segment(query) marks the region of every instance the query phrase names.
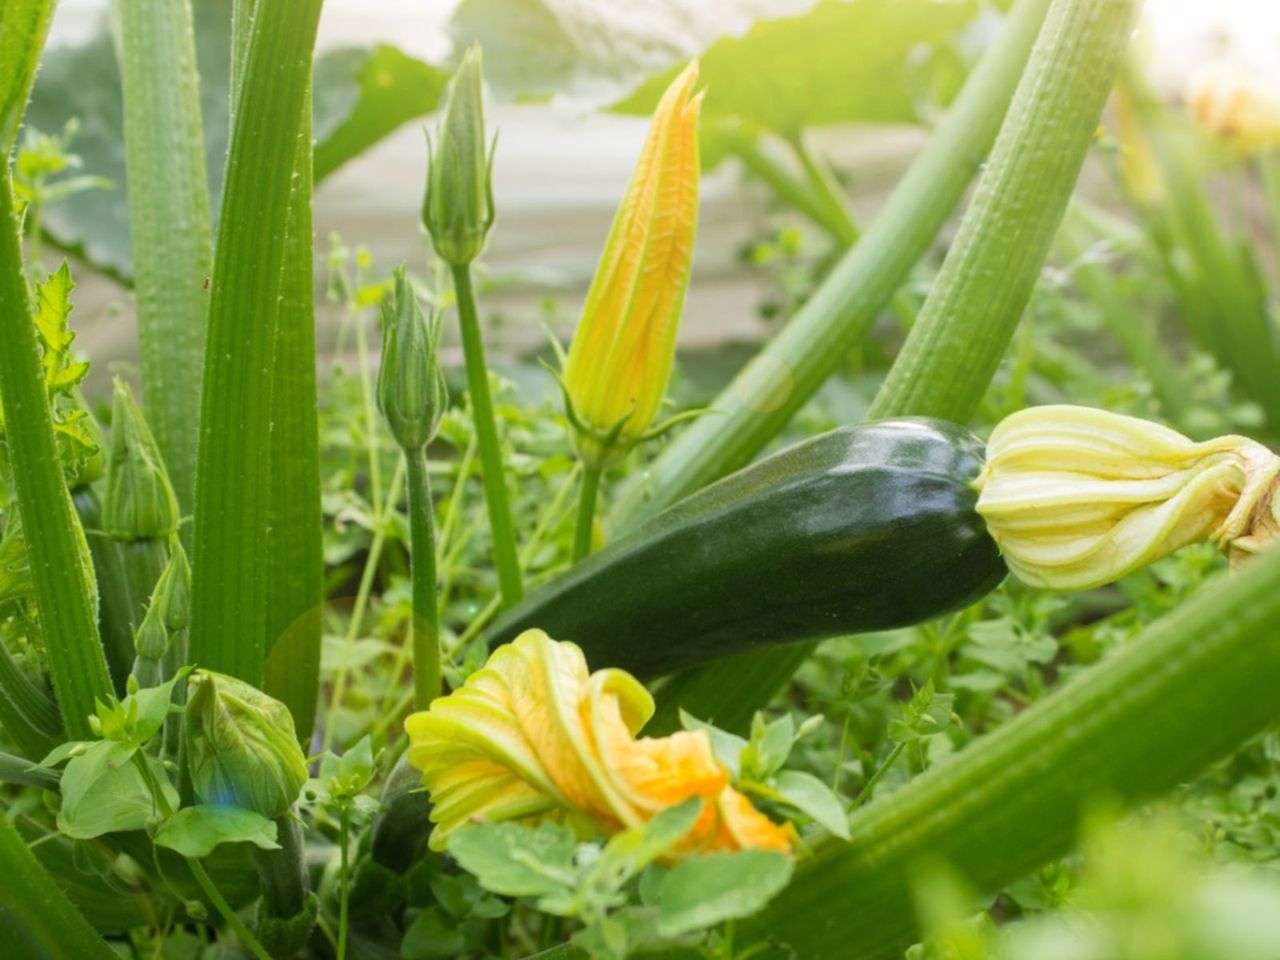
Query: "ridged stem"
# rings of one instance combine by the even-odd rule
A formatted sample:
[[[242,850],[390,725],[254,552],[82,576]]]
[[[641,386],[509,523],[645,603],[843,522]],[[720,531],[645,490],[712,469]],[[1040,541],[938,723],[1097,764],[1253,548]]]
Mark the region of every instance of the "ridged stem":
[[[0,752],[0,783],[28,786],[57,792],[60,787],[61,774],[58,770],[35,765],[29,760],[6,753]]]
[[[267,580],[272,570],[266,541],[271,499],[272,381],[275,319],[284,289],[283,276],[299,134],[310,79],[311,59],[322,0],[298,0],[292,3],[262,3],[255,12],[234,119],[212,281],[201,413],[192,569],[191,659],[261,687],[265,668]]]
[[[408,506],[411,535],[411,554],[412,608],[411,629],[414,664],[415,704],[424,711],[441,692],[441,660],[437,598],[437,570],[433,507],[425,449],[406,451],[408,470]]]
[[[33,584],[53,682],[68,735],[85,740],[93,734],[86,719],[93,712],[95,697],[107,697],[112,689],[97,626],[97,611],[90,593],[91,561],[64,479],[56,447],[24,271],[8,163],[0,172],[0,344],[0,405],[3,409],[16,498],[23,525]],[[6,2],[0,25],[8,28],[8,6]]]
[[[296,149],[294,186],[290,201],[282,293],[277,318],[272,380],[271,489],[267,541],[268,559],[265,691],[290,707],[299,739],[306,745],[312,736],[318,702],[324,573],[316,359],[313,262],[311,97],[307,92]]]
[[[36,859],[8,817],[0,817],[0,927],[4,932],[6,954],[15,957],[74,957],[78,960],[115,960],[118,956],[94,930],[50,874]]]
[[[208,296],[205,289],[212,265],[211,227],[195,44],[188,0],[114,0],[123,96],[127,191],[134,262],[134,292],[137,311],[140,364],[148,418],[184,515],[193,509],[201,382]]]
[[[505,480],[505,469],[489,386],[489,377],[469,266],[453,266],[452,271],[463,346],[468,385],[481,461],[481,470],[492,534],[494,554],[504,607],[510,607],[520,600],[523,594],[521,572],[515,541],[514,527]]]
[[[6,645],[0,639],[0,725],[29,759],[38,761],[63,740],[63,722],[56,703],[47,697],[43,691],[37,688],[14,660]]]
[[[992,733],[895,792],[871,804],[851,818],[852,842],[825,842],[814,859],[805,863],[788,889],[752,922],[753,929],[782,941],[806,958],[859,956],[872,960],[897,956],[919,934],[910,888],[912,872],[931,858],[949,862],[978,889],[993,891],[1069,849],[1082,813],[1091,800],[1137,802],[1164,792],[1234,749],[1280,715],[1273,692],[1280,677],[1280,554],[1272,551],[1236,575],[1219,577],[1138,637]]]
[[[795,316],[710,405],[718,414],[695,421],[625,487],[608,518],[608,528],[619,532],[750,461],[790,420],[846,358],[909,275],[963,195],[994,138],[1050,1],[1022,0],[1015,7],[997,40],[971,75],[959,97],[872,224]]]

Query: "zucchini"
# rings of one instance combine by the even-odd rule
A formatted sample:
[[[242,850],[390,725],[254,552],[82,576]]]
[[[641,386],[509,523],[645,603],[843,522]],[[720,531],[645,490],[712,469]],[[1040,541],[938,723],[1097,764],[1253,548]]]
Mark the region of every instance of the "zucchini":
[[[983,442],[959,426],[935,419],[901,418],[835,430],[795,445],[723,479],[657,515],[532,594],[493,625],[484,636],[491,647],[511,640],[528,627],[580,645],[593,668],[616,665],[646,679],[761,647],[910,625],[970,604],[998,585],[1008,571],[975,506],[978,494],[972,485],[982,466]]]

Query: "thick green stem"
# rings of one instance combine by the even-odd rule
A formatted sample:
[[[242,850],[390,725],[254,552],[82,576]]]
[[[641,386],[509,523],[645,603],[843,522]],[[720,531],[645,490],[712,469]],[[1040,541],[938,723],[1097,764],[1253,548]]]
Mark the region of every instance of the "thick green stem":
[[[828,842],[800,870],[792,884],[752,925],[807,958],[859,956],[874,960],[897,956],[919,934],[910,889],[912,872],[930,858],[948,860],[978,889],[994,891],[1070,848],[1082,811],[1094,800],[1137,802],[1168,790],[1228,753],[1280,715],[1274,692],[1280,676],[1280,551],[1271,551],[1237,575],[1220,577],[1128,644],[990,734],[891,795],[874,802],[851,818],[852,843]]]
[[[118,956],[94,930],[50,874],[34,856],[8,817],[0,817],[0,930],[4,931],[6,955],[14,957],[73,957],[77,960],[115,960]]]
[[[191,655],[201,665],[262,686],[265,663],[267,582],[271,569],[266,541],[271,499],[272,372],[274,368],[276,316],[284,289],[284,268],[299,137],[311,71],[311,59],[322,0],[298,0],[292,3],[263,3],[255,13],[235,112],[212,281],[201,413],[193,552]]]
[[[295,175],[290,203],[272,375],[271,498],[268,510],[266,636],[268,654],[264,690],[290,707],[300,741],[309,743],[314,726],[319,692],[324,574],[316,357],[313,262],[311,101],[309,92],[304,104],[295,157]]]
[[[583,559],[591,553],[596,514],[596,508],[601,472],[599,468],[584,465],[577,511],[572,559],[575,563]]]
[[[39,58],[43,49],[54,7],[54,0],[6,0],[0,11],[0,154],[7,165],[27,103]]]
[[[679,435],[648,468],[631,481],[608,516],[611,529],[622,530],[750,461],[790,420],[846,358],[909,275],[963,195],[995,135],[1050,1],[1022,0],[1015,7],[1000,36],[971,75],[958,99],[872,224],[804,306],[750,365],[709,405],[718,415],[699,419]]]
[[[208,295],[205,290],[212,263],[210,216],[195,45],[188,0],[114,0],[123,96],[129,222],[134,256],[134,290],[138,321],[139,353],[148,417],[184,515],[193,509],[201,380]]]
[[[412,628],[415,699],[418,709],[425,710],[441,692],[441,658],[437,601],[437,571],[434,529],[434,514],[425,449],[405,453],[408,463],[408,501],[411,536]]]
[[[494,554],[504,607],[510,607],[520,600],[523,594],[520,566],[516,549],[514,529],[505,480],[504,464],[489,386],[488,372],[469,266],[454,266],[452,270],[465,359],[466,372],[481,460],[481,470],[492,534]]]
[[[4,409],[7,444],[12,461],[14,486],[25,535],[32,578],[54,686],[68,735],[87,740],[92,734],[87,721],[97,697],[107,697],[112,689],[97,625],[97,612],[91,592],[92,562],[65,483],[56,447],[22,260],[8,164],[0,172],[0,344],[0,407]],[[7,5],[0,24],[7,27]]]

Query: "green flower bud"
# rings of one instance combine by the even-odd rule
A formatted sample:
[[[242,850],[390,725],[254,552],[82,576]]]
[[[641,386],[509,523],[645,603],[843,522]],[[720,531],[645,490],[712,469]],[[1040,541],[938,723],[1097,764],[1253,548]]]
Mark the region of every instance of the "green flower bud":
[[[148,608],[136,632],[134,640],[138,660],[159,661],[169,647],[170,635],[161,615],[160,607],[153,602]],[[152,686],[156,684],[148,682],[145,686]]]
[[[200,669],[191,675],[188,688],[188,703],[183,731],[186,760],[193,790],[199,804],[232,805],[250,809],[271,820],[287,812],[297,798],[308,775],[305,759],[297,740],[293,719],[285,705],[250,685],[232,677]]]
[[[479,46],[473,46],[465,55],[454,78],[435,144],[428,141],[428,174],[422,213],[423,223],[439,256],[452,266],[466,266],[477,257],[483,248],[494,219],[492,184],[493,146],[486,147],[482,89],[482,56]]]
[[[118,378],[115,382],[111,438],[104,517],[108,534],[116,540],[163,539],[177,533],[180,520],[178,503],[156,442],[128,385]]]
[[[171,633],[188,628],[190,621],[190,592],[191,572],[187,556],[180,540],[175,536],[170,540],[168,562],[154,588],[151,605],[157,608],[165,626]]]
[[[395,272],[394,300],[383,304],[382,352],[377,388],[379,406],[397,444],[407,451],[416,451],[426,446],[435,435],[448,402],[446,385],[437,361],[437,347],[440,325],[438,316],[433,315],[429,321],[425,318],[411,283],[402,267]]]

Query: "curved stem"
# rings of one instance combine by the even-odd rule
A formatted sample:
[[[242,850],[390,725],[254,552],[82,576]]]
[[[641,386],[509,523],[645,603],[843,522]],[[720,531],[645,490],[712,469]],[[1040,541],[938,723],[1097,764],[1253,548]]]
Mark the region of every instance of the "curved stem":
[[[425,448],[413,452],[407,451],[411,548],[412,613],[411,626],[414,666],[415,699],[419,709],[425,709],[441,692],[441,659],[436,584],[436,556],[433,509]]]
[[[242,946],[258,960],[271,960],[270,956],[223,897],[198,859],[187,857],[186,861],[190,871],[205,895],[236,934]]]
[[[572,559],[575,564],[586,557],[591,551],[596,511],[595,510],[601,472],[598,467],[584,465],[576,522]]]
[[[489,386],[488,374],[469,266],[454,266],[452,270],[475,430],[481,455],[482,474],[494,546],[494,553],[504,607],[509,607],[520,600],[523,594],[521,571],[516,549],[514,527],[505,482],[504,466]]]

